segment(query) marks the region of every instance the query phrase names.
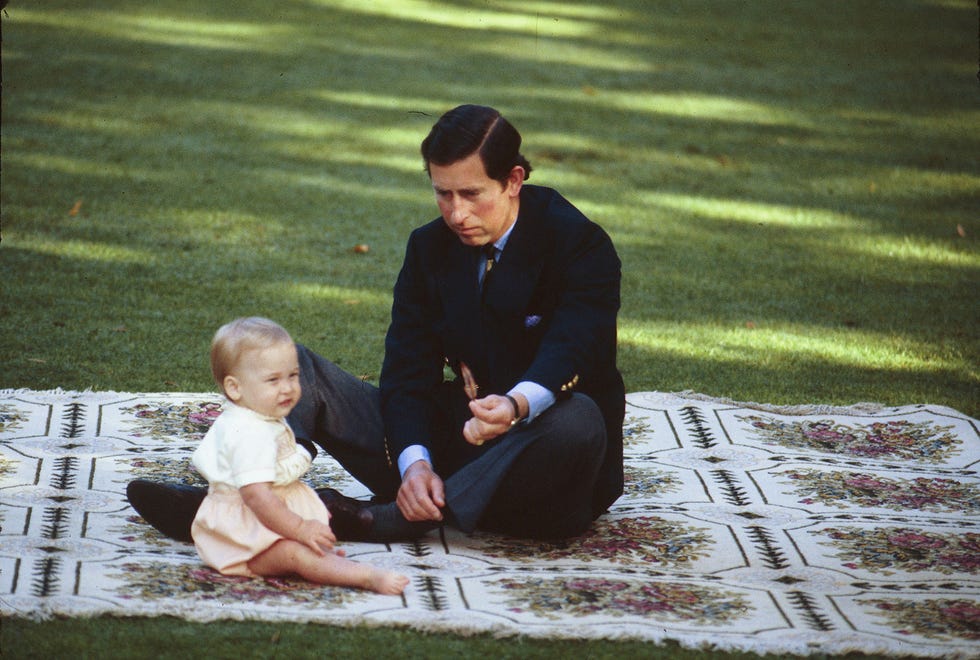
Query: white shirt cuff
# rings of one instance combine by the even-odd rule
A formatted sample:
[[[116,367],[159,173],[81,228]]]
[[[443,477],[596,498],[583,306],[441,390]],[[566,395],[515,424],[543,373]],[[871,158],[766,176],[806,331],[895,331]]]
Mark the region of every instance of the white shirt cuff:
[[[510,392],[511,394],[516,393],[522,394],[527,400],[529,404],[529,412],[527,418],[523,421],[527,423],[531,421],[550,407],[556,400],[556,396],[548,389],[536,383],[529,381],[522,381],[515,386]]]
[[[400,454],[397,461],[400,474],[403,477],[408,467],[419,460],[425,460],[432,466],[431,456],[427,448],[421,445],[410,445],[404,450]]]

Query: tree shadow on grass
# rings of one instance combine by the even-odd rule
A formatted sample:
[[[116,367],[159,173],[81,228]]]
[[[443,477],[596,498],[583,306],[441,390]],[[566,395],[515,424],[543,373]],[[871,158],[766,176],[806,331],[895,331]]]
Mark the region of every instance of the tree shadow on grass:
[[[625,265],[623,318],[626,324],[700,323],[835,331],[845,329],[898,337],[919,352],[977,354],[977,312],[968,295],[977,282],[974,213],[980,145],[967,117],[976,106],[969,86],[972,37],[959,30],[972,6],[921,2],[854,3],[827,12],[817,7],[770,2],[741,4],[541,3],[524,9],[511,3],[353,4],[326,1],[299,3],[102,3],[98,9],[55,4],[11,8],[5,21],[4,206],[3,305],[39,333],[39,346],[86,338],[48,329],[59,316],[56,293],[83,299],[114,317],[130,317],[145,301],[118,294],[136,285],[155,294],[137,342],[130,331],[100,338],[111,347],[127,338],[148,355],[164,338],[172,354],[193,355],[212,324],[243,308],[283,316],[297,335],[339,342],[335,357],[367,372],[379,363],[388,297],[408,231],[436,214],[416,150],[437,114],[461,101],[487,102],[502,108],[525,133],[526,151],[538,169],[531,182],[554,185],[606,227],[617,241]],[[761,399],[780,374],[799,373],[838,384],[841,364],[809,357],[764,367],[760,380],[731,378],[725,359],[674,358],[663,377],[647,365],[664,357],[653,347],[627,345],[623,359],[631,388],[655,389],[685,373],[709,385],[748,382]],[[858,366],[857,384],[885,376],[916,391],[918,375]],[[128,261],[74,259],[86,250],[136,255]],[[15,376],[26,385],[36,381],[37,363],[20,361]],[[172,336],[174,309],[193,333]],[[360,306],[343,301],[347,290],[368,292]],[[960,374],[951,392],[977,385]],[[355,243],[371,244],[367,257],[350,252]],[[320,283],[342,294],[309,293]],[[351,320],[325,327],[324,317]],[[777,215],[754,223],[752,214]]]

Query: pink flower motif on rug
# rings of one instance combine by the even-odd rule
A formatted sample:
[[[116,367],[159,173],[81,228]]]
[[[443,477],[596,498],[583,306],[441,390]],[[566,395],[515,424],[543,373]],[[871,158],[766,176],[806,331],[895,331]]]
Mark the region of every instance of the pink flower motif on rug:
[[[820,543],[838,549],[836,555],[845,567],[866,569],[876,573],[890,575],[898,571],[932,571],[948,574],[962,573],[975,575],[980,572],[980,534],[970,532],[945,534],[899,527],[867,528],[844,527],[819,530],[810,533],[826,536],[833,540]]]
[[[284,603],[292,606],[305,603],[318,606],[342,606],[367,597],[367,592],[341,587],[317,585],[297,578],[252,578],[223,575],[198,563],[182,564],[155,561],[126,563],[121,566],[122,571],[110,575],[124,583],[115,590],[118,596],[129,599],[151,600],[177,599],[191,601],[215,601],[239,606],[243,603],[268,604]]]
[[[130,544],[134,548],[142,548],[151,554],[159,554],[164,556],[179,555],[197,559],[198,555],[192,544],[176,544],[146,523],[144,519],[138,515],[134,514],[122,517],[122,523],[108,528],[117,536],[120,541]]]
[[[132,470],[132,478],[139,478],[165,482],[178,482],[187,485],[207,487],[207,482],[193,469],[189,455],[175,457],[171,454],[157,455],[149,454],[149,455],[133,458],[129,460]],[[127,482],[131,479],[127,478]]]
[[[770,417],[751,415],[736,417],[741,421],[750,422],[763,442],[793,449],[808,449],[823,452],[857,457],[895,460],[900,459],[935,462],[941,462],[957,450],[962,441],[950,432],[953,427],[924,422],[917,423],[905,420],[876,421],[866,425],[842,423],[831,420],[803,420],[785,421]]]
[[[647,433],[652,427],[648,420],[628,415],[624,421],[623,436],[624,446],[629,447],[644,441]]]
[[[868,599],[857,601],[862,604],[874,606],[877,617],[884,619],[902,635],[919,635],[932,639],[960,638],[970,640],[980,640],[980,601],[963,599],[889,600]]]
[[[488,556],[522,562],[536,562],[566,559],[584,562],[605,561],[622,564],[640,562],[676,566],[688,564],[708,555],[711,540],[706,529],[653,517],[637,517],[611,520],[599,519],[583,536],[563,541],[529,541],[489,535],[479,549]]]
[[[801,469],[783,472],[780,476],[786,477],[794,486],[796,495],[802,504],[820,503],[841,508],[856,507],[886,508],[898,511],[914,510],[935,511],[959,511],[975,515],[980,509],[980,489],[975,485],[941,477],[919,477],[912,479],[881,477],[874,474],[836,471],[830,472]]]
[[[129,424],[133,437],[148,437],[158,440],[176,439],[185,441],[201,439],[221,412],[222,404],[218,401],[193,401],[184,403],[141,403],[128,408],[121,408],[122,412],[132,413],[133,417]]]
[[[557,619],[570,614],[576,616],[599,615],[616,617],[637,616],[680,621],[692,621],[706,625],[725,623],[742,617],[752,610],[752,606],[738,594],[709,586],[676,582],[655,582],[647,580],[626,580],[597,577],[558,577],[521,579],[508,578],[496,581],[507,596],[508,610],[517,613],[529,612],[544,618]]]
[[[662,496],[680,491],[681,481],[673,474],[664,470],[653,469],[646,467],[635,467],[627,464],[624,468],[625,493],[631,496]]]

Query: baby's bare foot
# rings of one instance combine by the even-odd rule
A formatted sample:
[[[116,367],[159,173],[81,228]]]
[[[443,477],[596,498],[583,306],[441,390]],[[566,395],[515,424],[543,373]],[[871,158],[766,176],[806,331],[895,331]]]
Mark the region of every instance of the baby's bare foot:
[[[369,577],[367,588],[380,594],[393,595],[397,595],[403,592],[409,581],[409,577],[396,573],[378,569]]]

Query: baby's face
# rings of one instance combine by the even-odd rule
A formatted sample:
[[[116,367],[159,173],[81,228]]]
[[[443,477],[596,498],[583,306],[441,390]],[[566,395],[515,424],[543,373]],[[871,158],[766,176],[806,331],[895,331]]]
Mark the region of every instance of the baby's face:
[[[298,359],[295,345],[289,341],[265,348],[249,350],[244,353],[231,376],[234,381],[226,388],[229,398],[234,402],[269,417],[278,418],[286,416],[298,402],[301,394]]]

